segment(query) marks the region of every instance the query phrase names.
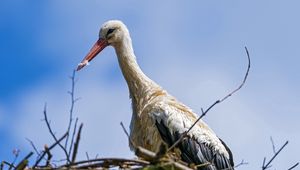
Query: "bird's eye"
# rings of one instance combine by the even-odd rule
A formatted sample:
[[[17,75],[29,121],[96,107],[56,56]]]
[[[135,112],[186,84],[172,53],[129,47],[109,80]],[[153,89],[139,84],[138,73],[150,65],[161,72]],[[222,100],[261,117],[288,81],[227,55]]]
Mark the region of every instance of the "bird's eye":
[[[115,29],[109,29],[107,32],[106,37],[113,32],[114,32]]]

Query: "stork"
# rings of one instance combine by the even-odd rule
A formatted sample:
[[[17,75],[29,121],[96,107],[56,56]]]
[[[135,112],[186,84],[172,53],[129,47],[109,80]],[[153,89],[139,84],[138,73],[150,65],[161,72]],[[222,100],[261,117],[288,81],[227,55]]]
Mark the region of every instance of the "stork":
[[[106,47],[110,46],[114,47],[116,53],[118,58],[118,62],[128,86],[131,100],[132,100],[132,117],[130,125],[130,139],[134,144],[150,150],[156,152],[164,141],[169,147],[176,142],[184,132],[188,130],[198,117],[190,108],[180,102],[160,86],[143,73],[136,60],[129,31],[124,23],[118,20],[111,20],[104,23],[100,29],[99,38],[86,56],[78,66],[77,71],[81,69],[85,66]],[[197,165],[206,163],[208,165],[198,169],[207,170],[233,169],[234,164],[232,154],[230,150],[226,145],[208,126],[204,121],[200,120],[190,131],[185,139],[177,146],[180,151],[180,156],[183,161]],[[130,144],[131,149],[133,149],[131,142]]]

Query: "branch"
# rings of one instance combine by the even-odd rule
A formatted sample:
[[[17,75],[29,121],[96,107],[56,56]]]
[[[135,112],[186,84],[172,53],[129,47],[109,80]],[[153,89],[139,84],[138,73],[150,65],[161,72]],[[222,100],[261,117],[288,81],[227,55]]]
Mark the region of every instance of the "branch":
[[[44,109],[43,114],[44,112],[44,119],[48,128],[49,131],[51,135],[55,141],[61,148],[64,152],[68,162],[70,162],[69,155],[65,147],[61,145],[59,139],[58,141],[54,133],[55,132],[53,132],[48,119],[47,116],[47,104],[45,103]],[[66,135],[68,136],[69,133],[67,131]]]
[[[242,161],[238,164],[233,167],[236,168],[243,165],[248,165],[249,163],[244,161],[244,159],[242,159]]]
[[[299,162],[297,162],[297,163],[288,169],[288,170],[292,170],[293,169],[299,165]]]
[[[79,130],[78,131],[76,140],[74,144],[74,148],[73,152],[72,159],[71,163],[75,162],[78,149],[80,140],[81,132],[83,125],[83,123],[81,123],[79,127]]]
[[[217,104],[218,104],[224,101],[238,91],[243,87],[248,77],[249,72],[250,70],[251,62],[249,53],[247,47],[245,47],[246,52],[248,61],[248,65],[244,78],[242,82],[237,88],[221,99],[216,101],[207,109],[205,111],[201,108],[202,113],[199,118],[195,121],[189,129],[183,133],[179,139],[166,151],[168,152],[175,148],[187,135],[191,130],[201,119],[203,117],[207,114],[207,112]]]
[[[34,144],[33,141],[27,138],[25,139],[29,142],[30,142],[31,145],[39,158],[40,154],[40,153]]]
[[[272,136],[270,136],[270,140],[272,144],[273,153],[275,154],[276,152],[275,144],[273,140]]]
[[[65,133],[64,135],[53,144],[47,149],[50,151],[52,149],[57,145],[64,139],[65,139],[68,134],[69,133]],[[38,167],[38,165],[40,162],[44,157],[46,155],[46,151],[43,151],[43,152],[39,158],[35,163],[33,167],[31,168],[34,169],[37,165]]]
[[[147,161],[142,160],[130,159],[114,158],[97,158],[99,159],[94,159],[81,161],[75,162],[71,164],[61,165],[63,166],[58,167],[58,169],[66,167],[78,165],[83,164],[95,162],[118,162],[118,164],[122,162],[131,162],[141,165],[147,165],[151,164]]]
[[[69,149],[69,153],[67,154],[71,155],[71,151],[73,146],[73,143],[75,136],[76,131],[77,127],[78,119],[77,117],[76,119],[73,131],[73,135],[72,136],[70,145]]]
[[[67,130],[68,134],[72,134],[70,132],[73,119],[73,115],[74,105],[78,99],[75,99],[75,91],[74,93],[76,81],[75,80],[76,71],[74,69],[71,77],[70,75],[70,78],[72,83],[71,87],[71,91],[68,91],[69,95],[70,93],[71,100],[71,104],[69,114],[69,121]],[[68,143],[69,139],[69,135],[68,135],[65,142],[65,148],[67,148]],[[71,142],[70,146],[71,145],[69,150],[71,150],[72,144]],[[70,152],[69,153],[70,155]]]
[[[134,144],[134,143],[130,137],[130,136],[125,127],[123,123],[124,122],[120,122],[120,124],[129,141],[131,145],[131,147],[132,145],[135,151],[136,151],[137,148],[136,147]]]
[[[262,170],[265,170],[270,167],[270,165],[272,162],[278,155],[282,150],[288,143],[288,141],[286,141],[282,147],[277,151],[269,161],[266,165],[265,162],[266,158],[264,158],[263,165],[262,166]]]
[[[45,152],[47,155],[46,165],[44,166],[48,167],[49,166],[51,161],[52,155],[47,145],[45,145],[44,148]]]
[[[29,154],[24,157],[22,161],[20,161],[20,163],[16,166],[15,170],[22,170],[26,167],[28,163],[28,159],[33,155],[33,152],[30,152]]]

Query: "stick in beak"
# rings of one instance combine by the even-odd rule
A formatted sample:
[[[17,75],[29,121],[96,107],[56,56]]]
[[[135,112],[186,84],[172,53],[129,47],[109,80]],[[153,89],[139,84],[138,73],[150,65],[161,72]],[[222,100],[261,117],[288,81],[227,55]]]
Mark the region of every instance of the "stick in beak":
[[[81,62],[81,63],[78,64],[77,71],[81,70],[84,66],[88,65],[88,64],[91,60],[97,56],[97,54],[101,52],[108,44],[106,40],[102,38],[99,38],[99,39],[94,45],[91,49],[89,53],[86,56]]]

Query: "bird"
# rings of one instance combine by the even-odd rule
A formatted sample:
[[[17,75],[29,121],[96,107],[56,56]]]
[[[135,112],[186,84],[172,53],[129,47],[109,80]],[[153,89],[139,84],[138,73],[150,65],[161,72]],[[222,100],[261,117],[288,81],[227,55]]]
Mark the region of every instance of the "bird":
[[[181,135],[189,129],[199,116],[188,107],[179,101],[146,75],[138,65],[134,51],[130,34],[126,25],[121,20],[109,20],[102,25],[100,30],[98,39],[85,57],[77,66],[77,72],[90,63],[102,50],[108,46],[112,46],[115,50],[120,68],[128,86],[130,99],[132,104],[132,114],[130,126],[130,140],[129,144],[132,151],[136,145],[154,152],[158,152],[159,148],[163,143],[170,147],[179,139]],[[206,166],[199,166],[201,170],[211,170],[234,169],[233,155],[229,148],[213,131],[203,120],[200,120],[189,132],[184,140],[177,145],[180,152],[180,156],[183,161],[187,163],[197,165],[206,164]]]

